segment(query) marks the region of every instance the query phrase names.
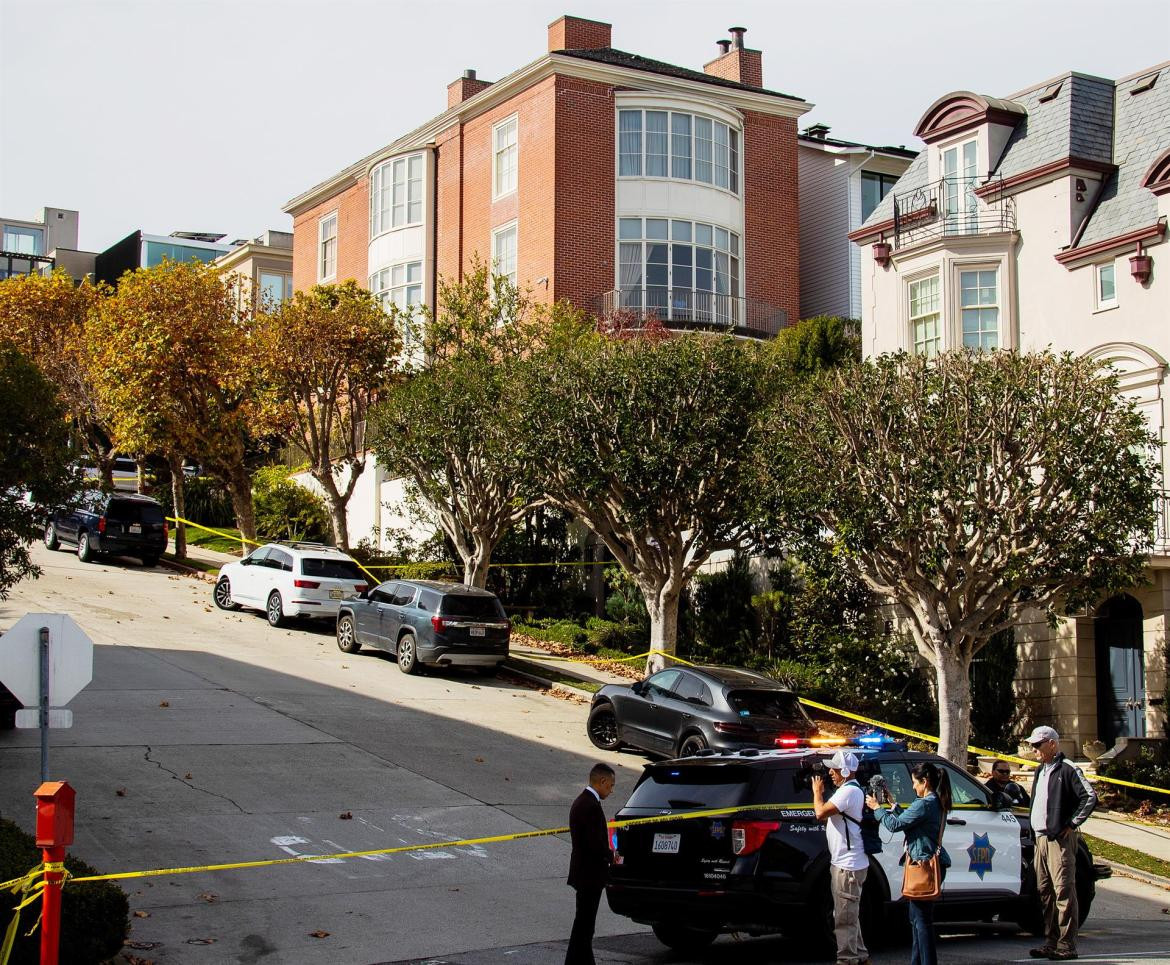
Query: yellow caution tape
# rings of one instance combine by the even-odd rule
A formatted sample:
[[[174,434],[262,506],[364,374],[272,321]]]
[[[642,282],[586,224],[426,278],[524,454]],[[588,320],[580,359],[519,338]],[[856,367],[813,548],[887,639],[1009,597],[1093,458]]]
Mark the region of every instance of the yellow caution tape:
[[[0,884],[0,891],[9,891],[20,899],[14,907],[13,916],[9,923],[0,946],[0,965],[7,965],[19,931],[19,923],[23,909],[40,899],[46,884],[44,876],[46,872],[55,871],[64,872],[64,865],[56,862],[39,865],[23,876]],[[34,933],[40,922],[39,916],[37,921],[27,933],[25,937]]]

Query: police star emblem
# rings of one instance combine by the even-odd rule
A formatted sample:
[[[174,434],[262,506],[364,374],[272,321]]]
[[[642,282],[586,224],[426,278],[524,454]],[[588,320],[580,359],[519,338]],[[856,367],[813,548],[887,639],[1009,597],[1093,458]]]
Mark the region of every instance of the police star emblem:
[[[989,841],[989,834],[980,834],[974,833],[973,841],[967,850],[970,860],[969,871],[977,874],[981,882],[986,874],[992,870],[992,862],[996,850]]]

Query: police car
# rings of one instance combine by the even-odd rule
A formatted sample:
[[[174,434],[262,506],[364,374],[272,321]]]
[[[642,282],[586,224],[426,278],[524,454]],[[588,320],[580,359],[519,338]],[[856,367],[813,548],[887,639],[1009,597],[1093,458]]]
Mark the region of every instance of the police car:
[[[693,949],[712,942],[723,931],[755,935],[779,932],[825,944],[832,942],[832,905],[829,882],[829,858],[824,828],[814,817],[810,780],[815,762],[824,762],[835,747],[847,743],[860,759],[858,778],[864,786],[872,775],[881,774],[893,799],[905,807],[915,799],[910,770],[928,759],[949,772],[955,807],[948,816],[943,842],[952,860],[935,914],[939,922],[1010,920],[1039,935],[1044,930],[1031,866],[1034,847],[1027,810],[1009,808],[974,778],[936,754],[908,751],[904,745],[877,734],[849,741],[839,738],[777,738],[778,749],[749,749],[732,752],[707,751],[695,756],[648,764],[617,820],[655,817],[656,821],[613,830],[614,865],[606,895],[613,912],[652,926],[657,938],[669,947]],[[867,942],[877,946],[906,920],[904,903],[899,904],[904,835],[881,828],[882,851],[872,855],[862,899],[862,926]],[[1087,916],[1095,894],[1095,878],[1108,873],[1095,867],[1083,840],[1078,851],[1077,884],[1081,921]],[[745,808],[729,816],[687,817],[687,812],[729,808]]]

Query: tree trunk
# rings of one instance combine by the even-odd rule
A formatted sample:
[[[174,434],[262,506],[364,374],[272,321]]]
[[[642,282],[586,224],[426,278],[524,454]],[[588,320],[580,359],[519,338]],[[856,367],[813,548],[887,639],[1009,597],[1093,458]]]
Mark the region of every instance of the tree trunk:
[[[142,494],[147,494],[147,489],[145,471],[141,457],[138,457],[136,464],[137,472],[137,479],[136,483],[137,489],[137,493]]]
[[[241,465],[232,469],[225,481],[232,503],[237,525],[243,537],[250,540],[256,540],[255,518],[250,476],[245,468]],[[245,548],[243,556],[248,552]]]
[[[590,566],[589,585],[594,602],[594,615],[599,618],[605,618],[606,614],[605,605],[606,601],[605,584],[605,567],[601,564],[606,558],[606,551],[604,543],[590,532],[590,538],[587,544],[590,550],[589,557],[594,565]]]
[[[940,734],[939,754],[958,765],[965,768],[968,756],[967,748],[970,737],[970,696],[969,664],[947,647],[937,647],[936,652],[936,675]]]
[[[113,456],[108,457],[103,454],[95,457],[101,480],[101,487],[104,492],[112,492],[114,488],[113,476],[114,460]]]
[[[346,551],[350,549],[349,542],[347,512],[347,501],[343,499],[334,487],[326,487],[326,498],[335,545],[339,548]]]
[[[183,456],[173,455],[168,455],[168,462],[171,474],[173,512],[176,519],[181,520],[186,517],[185,502],[185,480],[183,472]],[[176,521],[174,533],[175,553],[176,558],[181,560],[186,558],[185,523]]]
[[[464,570],[464,585],[482,589],[486,588],[492,550],[494,548],[480,544],[469,554],[462,555]]]
[[[662,590],[649,591],[642,589],[651,623],[650,648],[651,652],[647,659],[646,670],[647,674],[652,673],[671,664],[662,654],[675,654],[677,639],[678,612],[681,593],[677,591],[666,592]]]

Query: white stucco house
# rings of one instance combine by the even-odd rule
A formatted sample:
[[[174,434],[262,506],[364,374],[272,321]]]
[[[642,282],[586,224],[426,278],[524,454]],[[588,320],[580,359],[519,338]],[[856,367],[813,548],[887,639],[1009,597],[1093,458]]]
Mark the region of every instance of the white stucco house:
[[[926,146],[862,226],[849,235],[858,247],[861,265],[863,349],[869,356],[902,349],[930,354],[960,346],[1068,350],[1108,360],[1121,372],[1122,390],[1135,400],[1155,433],[1165,442],[1170,346],[1170,67],[1170,61],[1116,80],[1069,72],[1003,98],[956,90],[939,98],[926,110],[914,132]],[[1051,631],[1041,619],[1016,631],[1021,663],[1016,685],[1026,719],[1055,725],[1073,751],[1097,737],[1109,744],[1119,736],[1165,736],[1166,643],[1170,622],[1170,535],[1165,496],[1147,585],[1114,597]],[[1170,462],[1164,449],[1164,478]]]

